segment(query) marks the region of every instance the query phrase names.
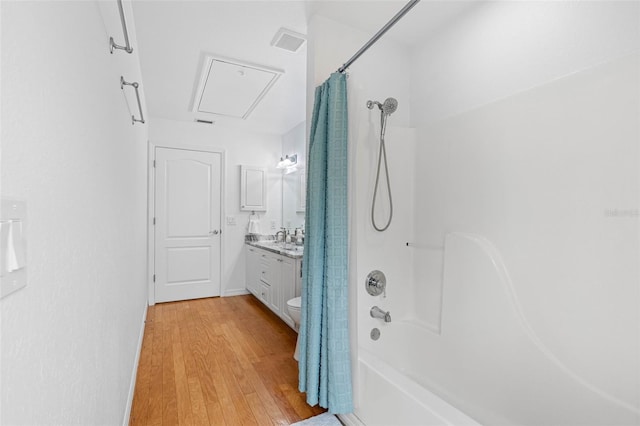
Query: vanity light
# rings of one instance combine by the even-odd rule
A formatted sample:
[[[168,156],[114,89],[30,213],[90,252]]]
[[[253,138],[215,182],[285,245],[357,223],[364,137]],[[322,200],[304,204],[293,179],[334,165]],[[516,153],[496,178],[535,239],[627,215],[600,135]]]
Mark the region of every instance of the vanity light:
[[[297,154],[290,155],[292,156],[287,155],[278,162],[276,167],[280,169],[287,169],[293,167],[297,165]]]

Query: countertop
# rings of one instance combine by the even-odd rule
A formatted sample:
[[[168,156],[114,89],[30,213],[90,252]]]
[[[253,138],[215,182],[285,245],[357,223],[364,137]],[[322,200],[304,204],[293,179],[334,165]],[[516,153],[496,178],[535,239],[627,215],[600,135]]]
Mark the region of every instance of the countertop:
[[[268,240],[266,241],[259,241],[245,242],[245,244],[259,248],[263,249],[295,259],[303,258],[303,246],[298,246],[290,243],[283,246],[283,243],[272,240]]]

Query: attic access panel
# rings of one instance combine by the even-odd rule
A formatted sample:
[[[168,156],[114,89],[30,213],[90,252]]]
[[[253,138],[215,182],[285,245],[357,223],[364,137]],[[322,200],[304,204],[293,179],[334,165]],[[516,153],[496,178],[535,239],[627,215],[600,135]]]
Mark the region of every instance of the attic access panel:
[[[196,95],[193,112],[198,113],[204,113],[246,119],[275,83],[283,71],[266,67],[225,59],[208,56],[205,59],[199,86]]]

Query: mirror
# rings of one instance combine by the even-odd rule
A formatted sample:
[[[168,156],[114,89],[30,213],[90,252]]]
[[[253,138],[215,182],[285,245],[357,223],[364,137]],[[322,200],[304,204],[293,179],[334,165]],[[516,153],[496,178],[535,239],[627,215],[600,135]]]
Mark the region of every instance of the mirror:
[[[304,120],[284,135],[282,141],[282,156],[297,154],[297,169],[287,174],[284,170],[282,176],[282,226],[293,231],[297,228],[304,228],[306,188],[305,184],[306,174],[306,123]]]
[[[283,213],[283,226],[291,230],[298,228],[303,228],[305,217],[305,180],[306,176],[304,168],[298,168],[296,171],[288,174],[283,173],[282,180],[282,199],[283,205],[282,209]]]

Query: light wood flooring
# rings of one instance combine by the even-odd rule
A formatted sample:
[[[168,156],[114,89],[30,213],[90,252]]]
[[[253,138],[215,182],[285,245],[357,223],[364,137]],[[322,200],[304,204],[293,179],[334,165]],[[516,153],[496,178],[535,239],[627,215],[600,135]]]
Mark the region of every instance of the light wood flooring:
[[[324,412],[322,408],[307,406],[304,395],[298,391],[297,364],[292,357],[297,334],[252,295],[223,298],[212,298],[160,304],[149,307],[130,420],[130,425],[287,425]]]

